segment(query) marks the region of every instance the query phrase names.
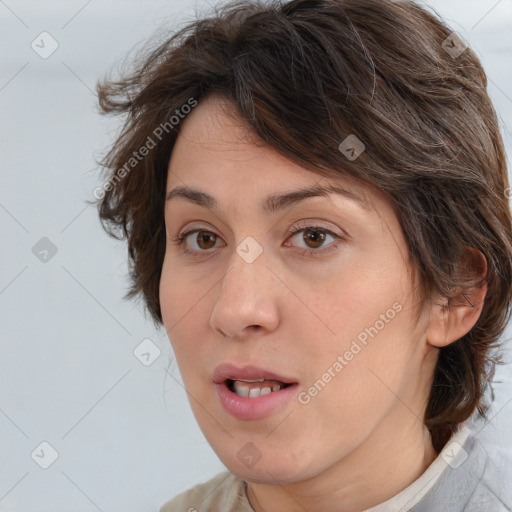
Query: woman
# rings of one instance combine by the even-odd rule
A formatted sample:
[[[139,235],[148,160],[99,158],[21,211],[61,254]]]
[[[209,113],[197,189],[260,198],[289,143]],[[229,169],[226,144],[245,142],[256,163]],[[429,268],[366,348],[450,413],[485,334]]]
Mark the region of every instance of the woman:
[[[510,459],[490,459],[476,436],[486,409],[484,393],[489,365],[510,314],[512,245],[505,153],[495,114],[485,88],[487,79],[475,54],[435,16],[411,2],[372,0],[294,0],[286,3],[237,2],[218,9],[211,17],[192,23],[148,54],[130,77],[99,85],[100,105],[105,113],[128,113],[124,129],[103,162],[110,174],[98,196],[100,216],[109,234],[127,238],[132,267],[130,297],[141,293],[155,322],[166,328],[198,425],[228,470],[161,505],[161,512],[190,510],[263,511],[502,511],[512,507]]]

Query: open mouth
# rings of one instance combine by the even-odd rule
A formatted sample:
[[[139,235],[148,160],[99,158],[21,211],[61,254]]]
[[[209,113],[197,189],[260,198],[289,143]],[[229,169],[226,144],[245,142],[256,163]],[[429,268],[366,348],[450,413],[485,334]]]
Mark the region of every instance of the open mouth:
[[[292,399],[299,385],[298,379],[291,375],[274,373],[271,369],[249,365],[239,366],[229,363],[223,363],[216,367],[212,376],[212,380],[216,388],[221,405],[230,415],[239,420],[248,421],[262,420],[293,406]]]
[[[292,385],[292,383],[287,383],[276,380],[268,380],[263,378],[257,379],[234,380],[229,378],[225,380],[226,385],[230,391],[242,397],[254,398],[272,393],[288,387]]]

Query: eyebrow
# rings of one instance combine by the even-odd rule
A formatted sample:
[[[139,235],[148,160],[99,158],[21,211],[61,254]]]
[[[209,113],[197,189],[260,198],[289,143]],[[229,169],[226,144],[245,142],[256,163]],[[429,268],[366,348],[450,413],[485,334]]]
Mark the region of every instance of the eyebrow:
[[[273,213],[291,206],[311,197],[326,197],[332,194],[338,194],[350,199],[366,210],[370,209],[367,201],[350,191],[338,185],[323,186],[315,185],[310,187],[270,196],[265,199],[262,205],[262,210],[266,213]],[[179,197],[200,206],[205,207],[213,211],[218,211],[218,203],[216,199],[208,193],[186,186],[178,186],[168,192],[166,199],[168,201]]]

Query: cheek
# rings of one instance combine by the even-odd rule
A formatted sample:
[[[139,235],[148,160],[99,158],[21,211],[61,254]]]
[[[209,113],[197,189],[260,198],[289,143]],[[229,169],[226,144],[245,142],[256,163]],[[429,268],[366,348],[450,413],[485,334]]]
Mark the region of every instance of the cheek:
[[[301,295],[306,296],[311,318],[308,323],[312,333],[316,330],[325,341],[319,346],[315,343],[312,348],[319,348],[321,354],[327,346],[336,351],[348,349],[352,340],[358,337],[364,342],[366,332],[377,324],[377,331],[388,331],[391,324],[397,327],[404,315],[398,315],[396,309],[405,309],[405,303],[409,304],[411,297],[411,286],[405,269],[399,265],[383,266],[380,261],[362,260],[339,272],[331,278],[330,282],[323,284],[321,291],[310,286],[309,290],[303,290]],[[306,323],[303,315],[302,324]],[[295,316],[299,320],[300,314]]]
[[[199,332],[198,311],[201,306],[201,296],[197,296],[197,292],[194,287],[186,283],[186,278],[172,267],[168,262],[164,261],[161,276],[159,293],[162,316],[165,328],[180,369],[186,369],[188,361],[197,350],[201,343]],[[184,371],[184,380],[188,372]],[[203,296],[206,291],[202,290]]]
[[[167,329],[172,329],[171,333],[175,331],[174,326],[178,327],[185,321],[190,322],[190,316],[197,317],[197,308],[208,293],[208,288],[197,269],[191,268],[184,268],[177,263],[177,259],[173,256],[166,255],[163,263],[159,287],[159,294],[162,313]]]
[[[386,385],[392,390],[400,388],[416,351],[417,341],[412,330],[412,290],[406,270],[400,266],[382,269],[376,273],[367,266],[362,266],[348,276],[343,273],[336,277],[336,285],[324,289],[324,293],[311,297],[318,318],[312,323],[296,318],[302,331],[297,333],[297,340],[302,340],[300,351],[306,377],[304,384],[311,402],[335,415],[347,416],[345,411],[357,411],[357,415],[371,417],[374,404],[377,409],[393,400],[393,395]],[[317,319],[326,319],[325,324]]]
[[[174,279],[175,274],[166,259],[165,259],[163,264],[159,287],[159,297],[161,310],[164,323],[169,338],[173,337],[172,336],[173,327],[179,317],[180,310],[183,306],[183,292],[179,282]]]

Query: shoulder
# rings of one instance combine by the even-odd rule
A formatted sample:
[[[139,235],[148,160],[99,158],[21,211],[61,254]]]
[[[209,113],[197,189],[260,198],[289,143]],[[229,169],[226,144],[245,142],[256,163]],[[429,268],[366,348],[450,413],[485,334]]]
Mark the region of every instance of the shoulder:
[[[477,511],[482,510],[495,511],[500,512],[508,510],[512,505],[512,455],[509,453],[500,449],[491,450],[483,446],[485,454],[484,459],[485,465],[483,469],[482,476],[470,498],[468,504],[469,510]]]
[[[447,456],[450,452],[450,445],[448,445],[443,457],[448,466],[439,480],[420,503],[412,509],[416,512],[426,512],[431,510],[465,512],[502,512],[508,510],[512,503],[512,457],[511,453],[489,443],[483,443],[479,438],[479,434],[485,424],[473,423],[468,422],[471,432],[456,459],[450,460]]]
[[[219,474],[207,481],[196,485],[178,495],[172,499],[166,502],[160,507],[159,512],[195,512],[212,511],[235,512],[254,512],[250,506],[245,491],[244,482],[231,473],[227,471]]]

